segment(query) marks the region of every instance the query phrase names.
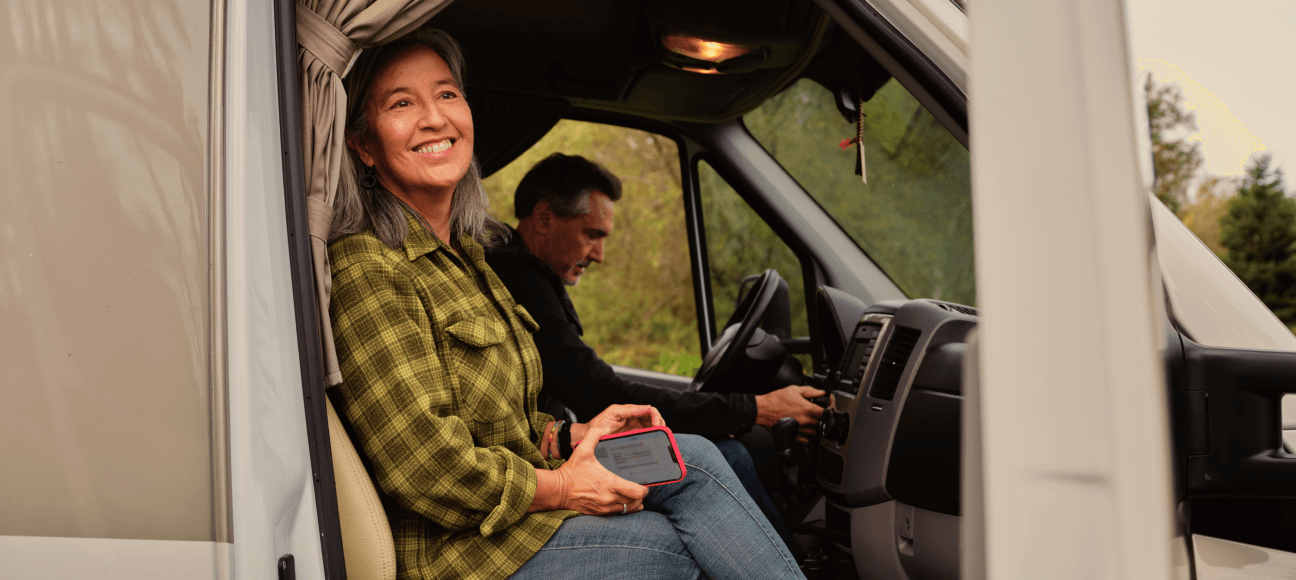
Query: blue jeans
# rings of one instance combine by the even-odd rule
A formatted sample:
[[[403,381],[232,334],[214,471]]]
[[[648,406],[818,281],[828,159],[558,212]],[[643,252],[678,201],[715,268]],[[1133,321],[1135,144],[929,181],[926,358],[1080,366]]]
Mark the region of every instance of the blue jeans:
[[[759,479],[753,459],[747,447],[743,442],[733,439],[726,439],[714,442],[729,465],[733,470],[741,483],[786,544],[791,540],[791,530],[787,526],[774,503]]]
[[[611,578],[622,580],[694,579],[708,577],[717,580],[754,580],[784,578],[805,579],[789,551],[739,481],[716,446],[704,438],[691,435],[675,435],[688,472],[682,482],[652,487],[644,502],[646,510],[623,516],[581,516],[565,521],[543,548],[519,569],[511,578],[545,580],[557,578]]]

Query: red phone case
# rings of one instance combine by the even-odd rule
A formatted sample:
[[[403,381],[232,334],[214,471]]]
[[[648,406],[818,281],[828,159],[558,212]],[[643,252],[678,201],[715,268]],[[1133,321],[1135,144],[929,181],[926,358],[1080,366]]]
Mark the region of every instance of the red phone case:
[[[675,480],[646,484],[644,485],[648,487],[673,483],[680,481],[687,475],[687,467],[680,452],[672,431],[667,426],[657,426],[644,428],[605,436],[600,438],[601,441],[625,437],[656,430],[664,431],[667,435],[670,442],[671,450],[678,461],[681,471],[681,477]],[[579,446],[580,442],[576,442],[573,447]]]

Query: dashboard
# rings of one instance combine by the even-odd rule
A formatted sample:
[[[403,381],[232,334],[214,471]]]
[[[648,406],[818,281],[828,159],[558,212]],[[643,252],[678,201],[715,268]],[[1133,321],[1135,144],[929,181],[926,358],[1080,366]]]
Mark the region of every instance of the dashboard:
[[[833,396],[823,418],[815,474],[826,499],[826,521],[849,527],[850,549],[857,561],[896,560],[908,578],[957,578],[960,501],[960,465],[964,355],[978,319],[976,308],[935,300],[885,301],[865,308],[857,299],[825,286],[816,294],[825,359],[839,361],[817,379]],[[879,577],[875,566],[870,573],[860,577]]]

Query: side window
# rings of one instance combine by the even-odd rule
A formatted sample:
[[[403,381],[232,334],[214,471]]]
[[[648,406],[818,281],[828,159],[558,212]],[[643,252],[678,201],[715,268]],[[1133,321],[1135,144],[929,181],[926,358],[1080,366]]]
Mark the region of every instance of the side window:
[[[610,125],[564,120],[523,155],[484,181],[496,216],[513,226],[518,223],[513,210],[513,195],[520,180],[536,163],[555,152],[586,157],[603,165],[622,180],[623,198],[615,204],[614,230],[604,244],[604,263],[591,265],[578,286],[567,289],[584,327],[584,339],[607,363],[690,376],[701,363],[693,285],[683,208],[679,155],[675,141],[652,133]]]
[[[741,284],[746,277],[759,274],[768,268],[774,268],[788,284],[791,301],[792,333],[794,337],[808,336],[807,314],[801,266],[797,257],[783,241],[714,169],[703,160],[697,163],[714,309],[718,332],[734,311]]]
[[[891,78],[862,104],[862,129],[865,179],[856,173],[858,154],[855,146],[842,142],[857,137],[857,125],[840,114],[832,93],[812,80],[802,79],[742,118],[749,131],[816,200],[907,295],[975,305],[969,153],[901,84]]]

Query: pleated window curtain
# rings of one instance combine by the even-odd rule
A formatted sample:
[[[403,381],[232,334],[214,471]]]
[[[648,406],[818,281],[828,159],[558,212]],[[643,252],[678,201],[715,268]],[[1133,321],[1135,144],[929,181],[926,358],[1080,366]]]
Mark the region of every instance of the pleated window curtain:
[[[447,5],[452,0],[303,0],[296,3],[296,21],[300,83],[304,165],[310,235],[327,387],[342,383],[334,342],[330,317],[331,271],[328,259],[327,242],[334,214],[333,205],[336,198],[345,145],[344,132],[347,96],[341,79],[357,50],[390,42],[418,28]]]

